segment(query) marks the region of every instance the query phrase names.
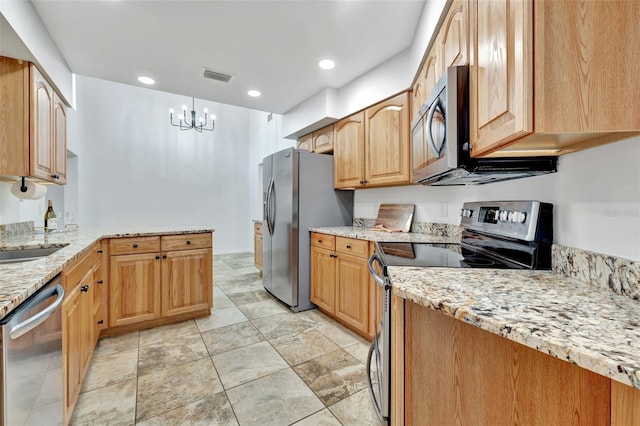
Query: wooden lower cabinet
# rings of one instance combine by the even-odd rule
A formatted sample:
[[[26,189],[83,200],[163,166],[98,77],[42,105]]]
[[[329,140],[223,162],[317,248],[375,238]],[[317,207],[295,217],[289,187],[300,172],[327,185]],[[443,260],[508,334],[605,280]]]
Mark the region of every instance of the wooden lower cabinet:
[[[146,253],[129,255],[111,256],[110,261],[110,286],[109,299],[110,303],[109,322],[111,327],[119,326],[157,319],[161,314],[161,262],[160,253]]]
[[[166,317],[209,309],[212,303],[212,249],[198,249],[167,252],[162,256],[161,287],[161,316]]]
[[[447,316],[441,313],[407,301],[405,319],[404,388],[395,380],[392,401],[397,413],[404,411],[404,421],[394,424],[421,425],[570,425],[611,425],[611,405],[612,385],[610,379]]]
[[[311,301],[317,305],[323,311],[363,336],[370,337],[370,282],[367,264],[369,250],[367,241],[337,237],[312,232],[311,241]]]
[[[262,276],[263,262],[263,224],[258,222],[254,222],[254,266],[260,270],[260,276]]]

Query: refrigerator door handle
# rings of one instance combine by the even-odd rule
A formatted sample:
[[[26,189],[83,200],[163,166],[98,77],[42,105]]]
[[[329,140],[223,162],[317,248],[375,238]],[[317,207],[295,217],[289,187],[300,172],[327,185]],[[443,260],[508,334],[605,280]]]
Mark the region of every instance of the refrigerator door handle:
[[[270,204],[269,209],[270,207],[269,217],[271,224],[271,234],[272,236],[275,230],[276,209],[276,205],[274,201],[276,195],[275,192],[275,183],[272,177],[271,191],[269,199],[270,200]]]
[[[273,178],[271,177],[268,184],[266,196],[265,215],[265,220],[267,224],[267,228],[269,232],[270,235],[273,235],[273,229],[271,223],[270,213],[271,209],[271,191],[273,183]]]

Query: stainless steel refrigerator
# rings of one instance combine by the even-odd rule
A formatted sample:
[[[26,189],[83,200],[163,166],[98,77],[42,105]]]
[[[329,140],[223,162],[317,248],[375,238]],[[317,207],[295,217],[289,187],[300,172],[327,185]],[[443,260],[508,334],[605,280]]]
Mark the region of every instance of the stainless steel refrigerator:
[[[315,307],[310,300],[310,238],[309,227],[352,225],[353,211],[353,191],[337,191],[333,189],[333,156],[289,148],[266,157],[263,162],[263,282],[266,290],[289,306],[295,312],[306,310]]]

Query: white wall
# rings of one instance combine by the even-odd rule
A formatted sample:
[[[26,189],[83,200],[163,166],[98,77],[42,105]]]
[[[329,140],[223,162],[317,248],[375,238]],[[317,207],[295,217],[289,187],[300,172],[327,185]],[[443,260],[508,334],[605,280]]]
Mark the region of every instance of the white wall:
[[[412,203],[417,206],[414,221],[431,222],[459,223],[459,212],[463,202],[481,200],[534,199],[554,204],[554,241],[560,244],[631,259],[640,260],[640,136],[620,142],[586,150],[560,157],[558,172],[554,174],[486,185],[462,187],[445,187],[411,186],[361,190],[355,192],[354,217],[376,218],[379,203]]]
[[[38,200],[21,200],[15,197],[10,191],[12,183],[6,183],[0,182],[0,224],[4,224],[28,221],[34,221],[34,226],[43,226],[44,215],[47,195]]]
[[[248,173],[250,110],[208,101],[196,100],[196,111],[206,107],[217,116],[215,132],[182,131],[169,125],[169,108],[180,109],[182,104],[191,105],[191,99],[163,92],[85,77],[77,77],[78,110],[82,113],[69,115],[70,126],[79,130],[75,136],[82,138],[82,153],[78,159],[80,213],[79,220],[81,228],[122,230],[139,228],[180,227],[215,227],[214,248],[216,253],[250,250],[251,232],[249,208],[250,178]],[[74,120],[82,120],[82,126],[77,125]]]

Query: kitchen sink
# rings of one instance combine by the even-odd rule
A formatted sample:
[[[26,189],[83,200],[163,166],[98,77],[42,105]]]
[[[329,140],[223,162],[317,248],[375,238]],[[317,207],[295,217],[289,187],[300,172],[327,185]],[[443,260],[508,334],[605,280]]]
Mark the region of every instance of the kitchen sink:
[[[65,247],[63,246],[58,246],[58,247],[27,249],[14,250],[0,251],[0,264],[5,264],[25,262],[36,260],[54,253]]]

